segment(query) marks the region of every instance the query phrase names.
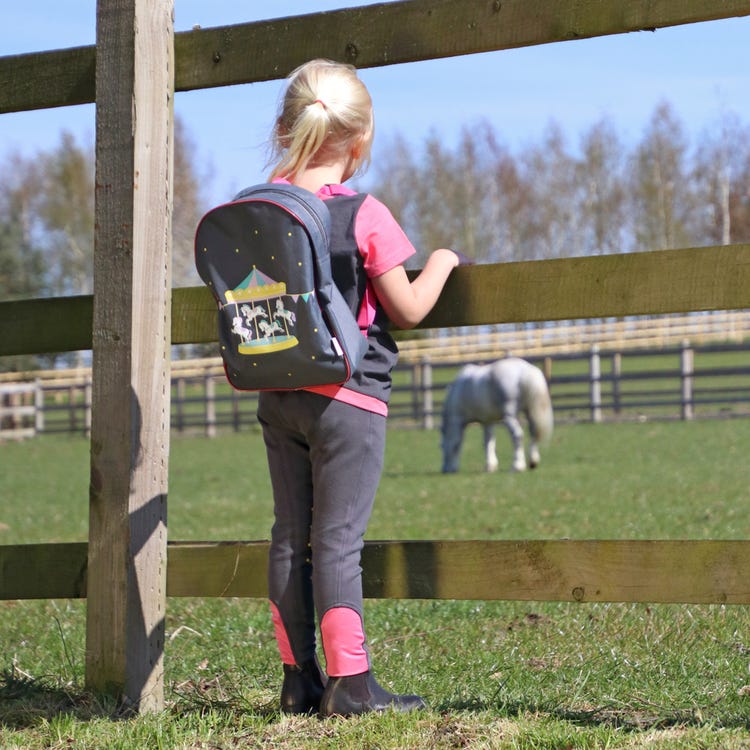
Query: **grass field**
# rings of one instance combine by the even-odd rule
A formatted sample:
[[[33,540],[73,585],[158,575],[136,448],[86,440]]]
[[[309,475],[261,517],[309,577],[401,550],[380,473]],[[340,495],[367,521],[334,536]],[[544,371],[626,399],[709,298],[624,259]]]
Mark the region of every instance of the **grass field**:
[[[113,705],[84,691],[85,603],[77,601],[0,602],[0,748],[379,748],[597,748],[601,747],[750,748],[750,620],[746,607],[455,601],[367,601],[366,622],[374,667],[386,686],[422,693],[431,708],[417,716],[367,716],[347,721],[281,717],[277,710],[280,670],[265,601],[170,599],[167,613],[166,678],[168,708],[163,714],[112,721]],[[460,474],[441,476],[437,432],[390,431],[384,475],[368,535],[370,539],[646,538],[749,539],[748,511],[750,420],[559,426],[537,472],[484,474],[479,430],[468,431]],[[169,533],[172,540],[267,538],[271,520],[270,493],[260,434],[248,432],[213,439],[173,439],[170,472]],[[46,438],[0,446],[0,544],[86,540],[87,530],[88,444],[79,438]],[[502,433],[498,441],[502,466],[510,464],[510,444]]]

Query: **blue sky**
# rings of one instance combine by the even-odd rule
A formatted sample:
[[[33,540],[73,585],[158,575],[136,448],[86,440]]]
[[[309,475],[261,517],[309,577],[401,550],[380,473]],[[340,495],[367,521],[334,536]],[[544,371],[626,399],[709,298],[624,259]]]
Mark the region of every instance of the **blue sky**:
[[[573,147],[582,133],[606,116],[627,144],[639,140],[658,102],[668,101],[693,138],[713,126],[722,114],[732,112],[750,126],[750,63],[747,52],[750,35],[750,17],[643,32],[360,71],[374,99],[376,120],[374,159],[394,134],[401,133],[417,148],[432,131],[452,145],[462,127],[485,119],[512,150],[538,141],[551,120],[558,123]],[[194,142],[197,169],[206,176],[206,195],[213,203],[231,196],[237,189],[264,179],[265,142],[271,126],[281,81],[177,94],[175,106]],[[29,0],[4,3],[0,28],[0,56],[95,43],[95,0]],[[175,0],[175,27],[179,32],[200,24],[203,28],[367,4],[364,0],[276,0],[272,3],[237,0]],[[0,115],[0,158],[12,148],[26,155],[56,146],[63,129],[72,132],[80,141],[94,141],[94,105]]]

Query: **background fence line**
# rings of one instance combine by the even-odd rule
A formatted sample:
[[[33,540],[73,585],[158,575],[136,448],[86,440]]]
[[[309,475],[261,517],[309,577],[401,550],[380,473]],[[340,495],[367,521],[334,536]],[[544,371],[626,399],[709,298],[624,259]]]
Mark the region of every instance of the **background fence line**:
[[[528,358],[544,371],[549,383],[557,422],[591,422],[750,416],[750,343],[695,346],[685,341],[681,346],[658,349],[605,350],[596,345],[589,350],[573,354]],[[33,383],[0,383],[0,439],[23,439],[39,434],[72,433],[90,435],[92,400],[91,373],[83,367],[66,375],[58,372],[40,373]],[[255,411],[257,395],[235,391],[227,384],[219,358],[177,362],[172,372],[171,427],[176,433],[197,433],[213,438],[222,428],[238,431],[256,426]],[[389,421],[390,427],[431,429],[439,425],[444,393],[460,365],[478,361],[474,358],[458,362],[421,360],[396,367]]]

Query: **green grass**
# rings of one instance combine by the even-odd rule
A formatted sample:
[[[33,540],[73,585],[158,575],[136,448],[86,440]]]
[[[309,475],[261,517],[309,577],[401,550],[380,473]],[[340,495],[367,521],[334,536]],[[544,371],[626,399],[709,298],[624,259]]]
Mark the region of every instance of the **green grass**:
[[[366,622],[373,662],[385,685],[425,695],[431,709],[416,716],[367,716],[343,722],[281,717],[276,710],[281,675],[266,604],[256,600],[169,599],[165,656],[167,708],[163,714],[112,721],[116,706],[84,690],[85,603],[80,601],[0,602],[0,748],[370,748],[599,748],[603,747],[750,748],[750,621],[746,607],[429,601],[367,601]],[[725,421],[560,426],[535,473],[485,475],[479,429],[468,430],[460,474],[441,476],[437,432],[390,431],[384,474],[368,538],[749,538],[748,512],[750,420]],[[171,539],[267,539],[271,521],[270,492],[260,434],[251,431],[212,440],[173,438],[170,471],[169,530]],[[87,539],[88,443],[80,438],[47,438],[0,446],[0,544]],[[510,465],[509,440],[498,432],[501,465]]]

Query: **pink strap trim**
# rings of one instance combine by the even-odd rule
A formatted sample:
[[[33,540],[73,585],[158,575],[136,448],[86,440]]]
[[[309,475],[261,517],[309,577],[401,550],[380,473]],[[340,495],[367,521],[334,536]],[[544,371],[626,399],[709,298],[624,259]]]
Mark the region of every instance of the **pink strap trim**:
[[[335,607],[325,612],[320,625],[321,635],[326,662],[326,673],[332,677],[338,677],[359,674],[369,670],[369,661],[365,646],[365,637],[361,617],[356,611],[347,607]]]
[[[276,639],[280,655],[283,663],[289,665],[295,665],[296,661],[292,651],[291,645],[287,634],[279,611],[277,607],[273,602],[269,602],[271,611],[273,625]]]
[[[340,385],[323,385],[321,386],[311,386],[303,389],[356,407],[386,417],[388,413],[388,405],[379,399],[348,389],[344,386]]]

